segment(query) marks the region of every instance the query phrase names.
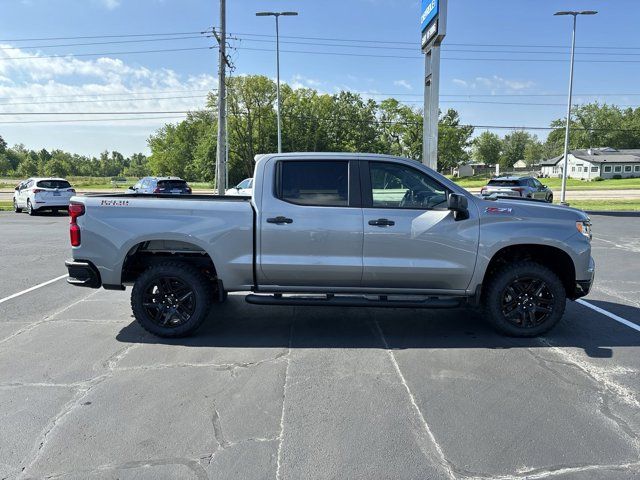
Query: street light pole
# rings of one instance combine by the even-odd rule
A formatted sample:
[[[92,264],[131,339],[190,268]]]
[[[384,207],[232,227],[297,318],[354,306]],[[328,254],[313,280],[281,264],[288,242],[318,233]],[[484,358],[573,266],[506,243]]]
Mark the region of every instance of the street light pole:
[[[279,16],[297,16],[298,12],[258,12],[255,16],[275,16],[276,34],[276,51],[277,83],[277,133],[278,153],[282,153],[281,119],[281,106],[280,83],[280,62],[279,39]]]
[[[577,16],[580,15],[594,15],[598,12],[592,11],[561,11],[553,14],[557,16],[569,15],[573,16],[572,44],[570,62],[570,70],[569,89],[567,107],[564,152],[562,177],[561,198],[561,204],[566,204],[566,186],[568,174],[568,160],[569,148],[570,126],[572,99],[572,95],[574,76],[574,67],[575,45],[576,36]]]

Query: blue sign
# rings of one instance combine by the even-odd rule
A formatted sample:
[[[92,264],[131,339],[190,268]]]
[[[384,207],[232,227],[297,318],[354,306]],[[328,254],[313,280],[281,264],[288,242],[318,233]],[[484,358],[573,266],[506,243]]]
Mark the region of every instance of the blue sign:
[[[437,16],[439,12],[439,0],[422,0],[421,17],[421,31],[422,33]]]

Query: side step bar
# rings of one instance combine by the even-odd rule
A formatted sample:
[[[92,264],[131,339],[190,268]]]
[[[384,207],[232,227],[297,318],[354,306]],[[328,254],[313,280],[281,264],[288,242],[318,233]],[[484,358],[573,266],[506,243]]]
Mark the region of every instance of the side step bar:
[[[359,296],[341,296],[337,297],[330,294],[325,298],[319,297],[313,297],[293,296],[285,297],[278,294],[274,295],[262,295],[250,294],[245,297],[245,301],[250,304],[258,305],[285,306],[323,306],[356,307],[409,308],[428,308],[435,309],[456,308],[461,306],[466,301],[462,297],[442,298],[433,297],[422,300],[389,300],[384,296],[379,296],[379,300],[372,300]]]

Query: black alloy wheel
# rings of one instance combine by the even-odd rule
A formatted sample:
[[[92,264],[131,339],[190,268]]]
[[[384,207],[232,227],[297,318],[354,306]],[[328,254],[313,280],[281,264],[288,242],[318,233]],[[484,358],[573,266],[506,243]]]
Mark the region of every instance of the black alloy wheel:
[[[202,323],[209,313],[213,292],[211,281],[197,268],[193,265],[185,262],[175,261],[164,261],[151,266],[136,279],[131,296],[131,305],[135,318],[144,329],[157,336],[170,338],[187,336],[193,333]]]
[[[562,318],[566,305],[566,291],[563,283],[556,273],[546,266],[531,260],[522,260],[504,264],[489,273],[483,285],[482,301],[485,319],[497,330],[509,336],[522,337],[533,337],[541,335],[552,329]]]
[[[532,328],[543,324],[553,312],[554,295],[543,279],[527,277],[525,278],[517,278],[503,290],[501,311],[504,317],[509,323],[521,328]]]

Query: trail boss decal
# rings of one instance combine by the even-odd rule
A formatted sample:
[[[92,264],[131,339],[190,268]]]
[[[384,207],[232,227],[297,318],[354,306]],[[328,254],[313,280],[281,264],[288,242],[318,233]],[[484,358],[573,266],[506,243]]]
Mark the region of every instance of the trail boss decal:
[[[488,207],[486,208],[485,209],[485,213],[490,214],[512,214],[512,208],[502,207]]]
[[[122,207],[129,206],[129,200],[102,200],[100,206],[115,207]]]

